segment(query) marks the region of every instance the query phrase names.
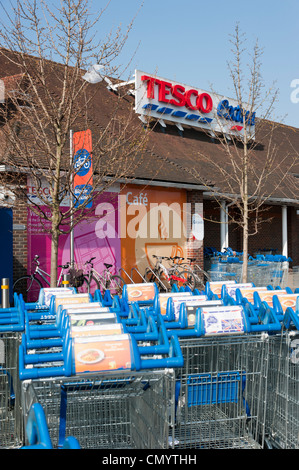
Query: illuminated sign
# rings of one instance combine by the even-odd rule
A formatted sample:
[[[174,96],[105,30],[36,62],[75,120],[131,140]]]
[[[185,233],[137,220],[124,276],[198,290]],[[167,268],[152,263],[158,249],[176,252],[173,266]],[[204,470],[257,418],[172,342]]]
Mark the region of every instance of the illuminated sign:
[[[214,132],[220,132],[229,135],[242,135],[245,124],[249,136],[254,137],[255,119],[255,113],[247,110],[245,106],[240,106],[236,100],[228,99],[214,93],[209,93],[203,90],[172,81],[136,70],[135,75],[135,112],[140,115],[141,120],[144,120],[147,116],[158,119],[164,126],[168,122],[174,123],[181,129],[186,126],[208,130]]]

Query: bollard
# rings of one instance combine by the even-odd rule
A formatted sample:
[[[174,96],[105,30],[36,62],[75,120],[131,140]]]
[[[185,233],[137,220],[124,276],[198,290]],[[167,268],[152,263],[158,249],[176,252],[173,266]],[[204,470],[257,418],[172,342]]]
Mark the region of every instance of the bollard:
[[[65,288],[69,287],[70,282],[69,280],[69,276],[70,278],[69,274],[65,274],[63,275],[62,286]]]
[[[1,286],[2,294],[2,308],[8,308],[10,307],[9,300],[9,278],[2,278]]]

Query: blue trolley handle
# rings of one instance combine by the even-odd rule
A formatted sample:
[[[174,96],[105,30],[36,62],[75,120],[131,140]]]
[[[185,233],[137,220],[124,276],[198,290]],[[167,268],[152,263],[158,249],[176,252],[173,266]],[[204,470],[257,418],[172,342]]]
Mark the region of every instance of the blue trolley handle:
[[[133,328],[127,328],[125,323],[124,327],[126,332],[133,334],[136,340],[139,341],[158,341],[159,339],[159,333],[157,323],[152,315],[149,315],[147,318],[145,330],[144,332],[139,332],[137,329]]]
[[[44,411],[40,403],[34,403],[30,409],[28,418],[26,426],[26,432],[28,443],[29,444],[22,447],[21,446],[21,450],[26,449],[32,450],[37,449],[37,450],[44,449],[53,449],[51,440],[45,415]],[[80,449],[79,443],[75,437],[69,436],[63,441],[62,449]]]
[[[294,325],[299,332],[299,319],[298,314],[294,312],[294,310],[290,307],[288,307],[285,312],[283,320],[283,326],[288,330],[290,327],[291,322],[293,322]]]
[[[22,449],[53,449],[52,444],[50,437],[47,423],[44,411],[42,407],[38,402],[32,405],[30,410],[29,415],[26,426],[26,433],[29,444],[28,446],[23,446]]]
[[[259,320],[261,323],[257,325],[255,324],[251,324],[249,328],[250,333],[251,332],[276,332],[281,331],[281,325],[277,318],[277,317],[272,308],[270,308],[266,302],[262,302],[260,307],[259,314]]]
[[[139,346],[138,349],[139,353],[144,354],[153,354],[151,355],[160,354],[168,354],[170,349],[170,343],[165,325],[164,321],[161,314],[158,314],[156,318],[157,338],[157,344],[149,346]],[[153,317],[149,317],[149,321],[153,322],[155,321]],[[145,340],[148,335],[144,335],[142,339]],[[134,335],[135,339],[139,339],[141,338]]]
[[[170,368],[183,367],[184,363],[183,357],[178,338],[175,336],[171,336],[169,343],[169,349],[167,357],[159,358],[148,358],[142,360],[140,356],[138,361],[140,369],[159,369]],[[135,365],[137,365],[137,361],[135,361]]]

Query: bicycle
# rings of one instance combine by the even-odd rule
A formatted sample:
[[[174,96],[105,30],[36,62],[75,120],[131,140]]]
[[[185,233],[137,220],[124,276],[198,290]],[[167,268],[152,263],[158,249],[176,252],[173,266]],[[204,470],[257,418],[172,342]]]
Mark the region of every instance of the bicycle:
[[[15,281],[13,285],[13,292],[18,294],[22,294],[25,302],[35,302],[38,300],[39,294],[41,288],[45,287],[44,282],[48,288],[50,285],[50,280],[48,280],[47,277],[50,279],[50,275],[44,270],[40,267],[39,256],[36,254],[32,262],[36,265],[34,272],[30,274],[22,276]],[[57,282],[57,286],[60,287],[62,284],[63,276],[66,269],[69,269],[70,265],[69,262],[64,265],[58,265],[61,269]]]
[[[95,270],[92,262],[96,257],[92,257],[90,260],[86,261],[84,265],[88,267],[88,274],[83,276],[84,278],[82,286],[78,288],[78,292],[87,292],[93,294],[96,289],[99,289],[104,296],[106,290],[109,290],[112,296],[115,295],[119,295],[122,293],[123,287],[126,283],[124,279],[120,276],[115,274],[113,275],[110,270],[114,266],[104,262],[105,269],[101,274]]]
[[[196,280],[196,287],[197,287],[202,290],[205,288],[205,282],[210,281],[210,277],[208,273],[199,266],[200,265],[194,264],[192,267],[191,265],[195,260],[196,262],[196,258],[186,258],[189,261],[179,263],[179,261],[183,261],[186,259],[182,257],[177,256],[173,258],[177,260],[177,266],[183,271],[190,271],[194,276]]]
[[[155,282],[157,285],[159,290],[166,291],[171,290],[173,285],[177,285],[179,288],[188,286],[192,291],[195,289],[196,281],[194,274],[188,270],[179,270],[178,265],[173,262],[175,258],[152,255],[157,260],[153,269],[149,266],[145,269],[145,273],[143,277],[145,282]],[[161,261],[165,259],[172,262],[172,266],[167,269]]]

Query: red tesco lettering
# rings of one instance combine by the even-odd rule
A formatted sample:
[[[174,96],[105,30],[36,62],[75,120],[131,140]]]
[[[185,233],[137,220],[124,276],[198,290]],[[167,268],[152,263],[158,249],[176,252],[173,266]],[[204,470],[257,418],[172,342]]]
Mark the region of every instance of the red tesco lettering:
[[[155,99],[155,85],[158,85],[158,101],[180,107],[184,106],[191,110],[197,110],[203,113],[210,113],[213,108],[213,102],[211,96],[207,93],[203,93],[199,94],[197,90],[193,89],[186,90],[182,85],[173,85],[170,83],[156,78],[143,75],[140,80],[147,82],[147,99]]]

